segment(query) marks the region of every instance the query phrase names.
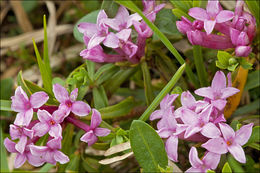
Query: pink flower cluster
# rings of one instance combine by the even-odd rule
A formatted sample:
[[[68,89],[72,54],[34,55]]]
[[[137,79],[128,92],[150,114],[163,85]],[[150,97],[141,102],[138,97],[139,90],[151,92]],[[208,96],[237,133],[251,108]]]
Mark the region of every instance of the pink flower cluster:
[[[217,49],[222,49],[235,48],[235,52],[236,56],[241,57],[245,57],[249,55],[252,50],[250,45],[255,35],[256,31],[256,21],[254,17],[249,13],[243,10],[244,2],[243,0],[237,0],[236,7],[234,12],[227,10],[223,10],[218,0],[209,0],[207,6],[206,10],[196,7],[189,9],[189,15],[197,20],[192,22],[183,16],[181,21],[177,21],[176,24],[178,29],[181,33],[186,34],[191,44],[196,45],[200,45],[208,48]],[[212,34],[214,28],[216,32],[220,32],[222,34]],[[204,28],[206,32],[202,32]]]
[[[99,112],[94,109],[91,110],[90,106],[86,103],[82,101],[77,101],[78,89],[75,89],[69,94],[65,88],[58,84],[53,84],[53,92],[56,98],[60,103],[59,107],[49,106],[43,106],[49,99],[48,95],[44,92],[37,92],[33,94],[29,98],[20,86],[15,90],[15,95],[11,97],[12,101],[11,107],[13,111],[18,112],[14,124],[10,124],[10,131],[11,141],[8,137],[4,140],[4,144],[7,150],[12,153],[17,153],[14,165],[16,169],[24,164],[26,160],[31,164],[35,166],[40,166],[46,162],[52,164],[60,163],[63,164],[67,163],[69,160],[68,156],[61,152],[62,130],[62,126],[64,129],[67,123],[71,123],[80,128],[86,132],[81,138],[81,140],[91,145],[95,143],[98,139],[97,136],[105,136],[110,133],[110,129],[98,128],[102,120]],[[85,116],[89,114],[92,111],[91,125],[89,126],[80,120],[76,119],[74,115],[81,116]],[[49,135],[46,146],[37,146],[36,143],[39,139],[45,135]],[[34,111],[37,113],[38,120],[32,120]],[[11,140],[17,140],[18,138],[18,143]]]
[[[202,88],[195,90],[195,93],[205,99],[196,101],[195,99],[189,91],[183,92],[181,96],[181,107],[174,111],[174,106],[172,105],[174,101],[178,96],[178,94],[167,95],[160,103],[160,109],[153,112],[150,117],[150,120],[160,119],[157,124],[158,132],[159,136],[166,139],[165,146],[169,159],[178,162],[178,140],[180,139],[197,142],[203,142],[202,147],[206,149],[205,155],[201,161],[198,157],[198,154],[196,148],[192,147],[189,155],[189,159],[192,166],[187,172],[205,172],[210,169],[216,169],[219,162],[221,154],[229,152],[233,155],[236,160],[242,163],[246,162],[245,154],[242,147],[248,140],[251,135],[253,123],[243,126],[236,132],[227,124],[223,114],[223,111],[227,102],[226,99],[240,91],[238,89],[231,87],[231,78],[229,72],[228,79],[228,84],[226,83],[227,79],[224,73],[220,71],[217,71],[214,77],[211,86]]]
[[[113,62],[124,61],[126,60],[132,63],[138,63],[145,52],[146,39],[152,36],[153,32],[146,24],[144,21],[138,22],[142,19],[137,13],[130,15],[128,11],[124,6],[120,6],[118,10],[117,15],[112,19],[108,18],[108,17],[104,10],[101,10],[98,15],[96,24],[83,22],[78,25],[78,31],[84,34],[83,39],[87,48],[80,52],[80,56],[86,59],[96,62]],[[155,1],[153,0],[143,0],[143,4],[144,8],[143,12],[148,19],[153,22],[155,21],[156,15],[164,6],[163,4],[156,6]],[[108,54],[104,52],[101,43],[103,43],[103,46],[113,49],[117,54]],[[132,29],[130,27],[133,25],[138,35],[136,43],[133,43],[132,38],[134,34]],[[115,30],[111,33],[110,30]]]

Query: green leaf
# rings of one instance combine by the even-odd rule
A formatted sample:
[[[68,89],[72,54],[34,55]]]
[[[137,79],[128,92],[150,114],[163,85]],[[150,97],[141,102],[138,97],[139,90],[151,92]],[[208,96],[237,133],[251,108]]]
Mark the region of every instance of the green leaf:
[[[257,24],[259,27],[260,21],[259,8],[259,4],[258,0],[245,0],[246,3],[250,11],[256,19]]]
[[[248,146],[257,150],[260,151],[260,144],[256,143],[252,143],[248,145]]]
[[[74,153],[76,154],[72,154],[71,157],[70,162],[69,162],[67,167],[66,168],[66,172],[78,172],[79,170],[79,166],[81,161],[80,161],[81,159],[79,153]]]
[[[87,159],[82,158],[81,160],[83,161],[81,163],[83,168],[88,172],[99,172],[97,168],[95,168],[99,166],[96,165],[99,165],[98,161],[97,161],[92,158],[85,158]],[[96,167],[94,167],[95,164]],[[94,164],[93,162],[94,160]]]
[[[193,0],[193,7],[201,7],[201,2],[202,4],[201,0]]]
[[[27,12],[28,13],[32,11],[37,5],[38,1],[36,0],[29,0],[31,1],[26,0],[22,0],[22,2],[21,3],[26,13]]]
[[[97,70],[97,71],[94,76],[94,79],[95,81],[98,80],[101,75],[106,72],[116,67],[114,64],[106,64],[102,66]]]
[[[32,93],[25,82],[22,76],[22,72],[21,70],[18,74],[17,79],[18,86],[21,86],[22,88],[26,93],[28,97],[30,97]]]
[[[55,166],[49,163],[46,163],[38,172],[40,173],[45,172],[49,172],[50,170],[51,169]]]
[[[117,2],[122,5],[123,5],[133,11],[138,13],[143,19],[145,22],[150,28],[164,44],[175,57],[181,65],[185,63],[185,61],[175,48],[174,48],[172,44],[162,32],[148,19],[146,17],[138,7],[131,1],[122,1],[118,0],[115,2]],[[197,89],[199,86],[199,84],[195,77],[195,76],[192,71],[190,67],[187,64],[186,71],[186,72],[188,76],[191,81],[195,86]]]
[[[190,20],[191,21],[195,20],[188,15],[188,14],[183,11],[179,9],[172,9],[172,13],[179,19],[181,19],[182,15],[183,16]]]
[[[33,39],[33,43],[36,56],[37,60],[41,75],[43,82],[44,88],[50,93],[52,93],[52,79],[50,71],[48,66],[48,62],[46,65],[46,62],[48,61],[44,59],[45,62],[43,62],[38,50],[37,46],[34,40]]]
[[[46,15],[43,16],[44,32],[44,48],[43,48],[44,50],[43,55],[44,65],[48,75],[50,76],[51,79],[52,77],[52,73],[50,63],[49,57],[50,55],[49,56],[48,45],[47,29],[46,19]]]
[[[108,101],[106,93],[103,86],[102,85],[98,87],[94,87],[93,90],[93,96],[95,108],[99,109],[104,107],[108,106]]]
[[[219,62],[224,66],[227,67],[229,66],[229,59],[232,58],[232,54],[231,56],[228,52],[224,51],[218,51],[217,57]]]
[[[101,2],[92,0],[88,1],[83,0],[80,2],[83,2],[85,6],[84,6],[87,11],[92,11],[100,9],[101,4],[99,3]]]
[[[95,10],[97,11],[91,11],[93,12],[89,13],[80,19],[75,25],[73,29],[73,34],[75,39],[78,40],[78,41],[83,43],[84,42],[83,39],[83,34],[79,32],[77,27],[78,25],[79,24],[83,22],[96,23],[97,17],[100,10]]]
[[[176,26],[176,22],[177,20],[176,16],[174,16],[170,9],[162,9],[157,13],[155,22],[154,23],[162,33],[167,34],[167,36],[173,36],[175,38],[181,38],[182,36],[178,30]]]
[[[257,70],[248,74],[247,80],[244,90],[249,90],[260,86],[260,70]]]
[[[10,99],[11,95],[12,97],[13,80],[12,78],[5,78],[7,79],[2,79],[0,82],[0,88],[1,92],[0,95],[0,99]]]
[[[109,0],[103,0],[101,7],[101,9],[104,9],[109,18],[112,18],[116,16],[117,12],[119,7],[117,3],[116,3],[112,0],[113,1]]]
[[[98,76],[98,72],[99,70],[97,71],[95,75],[97,74],[96,78],[97,76],[96,81],[97,85],[101,85],[102,84],[114,76],[120,69],[120,68],[121,67],[115,66],[110,69],[106,70],[105,74],[104,72],[99,78]]]
[[[64,87],[65,85],[65,81],[62,79],[58,77],[55,77],[54,79],[53,77],[52,84],[53,85],[57,83]]]
[[[144,170],[144,172],[159,172],[158,165],[163,168],[165,168],[168,164],[168,160],[164,145],[162,140],[154,129],[146,123],[142,121],[138,120],[134,120],[132,124],[131,125],[129,137],[130,137],[130,143],[136,159],[140,165]]]
[[[229,165],[233,171],[233,172],[244,173],[245,172],[240,163],[233,158],[234,157],[229,154],[228,156],[228,160],[227,158]]]
[[[185,64],[183,64],[177,71],[172,78],[168,83],[157,96],[153,101],[151,104],[142,115],[139,119],[140,120],[146,121],[149,117],[151,113],[155,110],[160,103],[163,98],[168,94],[166,93],[169,93],[176,83],[180,78],[182,74],[185,69]]]
[[[222,169],[222,173],[232,173],[232,171],[228,163],[229,162],[226,162]]]
[[[94,81],[95,67],[95,62],[89,61],[91,60],[86,60],[87,69],[88,75],[90,79],[90,80]]]
[[[260,142],[260,126],[257,126],[253,127],[251,136],[250,137],[248,141],[245,145],[245,146],[249,146],[248,145],[256,142]]]
[[[11,106],[12,102],[9,100],[0,100],[0,104],[1,102],[0,106],[0,110],[3,111],[12,111]]]
[[[258,99],[244,106],[240,107],[234,112],[232,116],[235,116],[247,114],[251,112],[256,111],[259,107],[260,103],[260,99]]]
[[[188,12],[190,8],[192,8],[190,1],[185,0],[187,1],[182,1],[170,0],[170,1],[174,6],[174,7],[183,11],[186,13]]]
[[[4,141],[2,129],[2,124],[0,127],[0,143],[1,153],[1,157],[0,161],[1,159],[0,171],[3,172],[9,172],[9,170],[7,156],[6,150],[4,145]],[[1,102],[1,108],[2,106],[2,100]]]
[[[247,61],[244,57],[242,57],[238,59],[240,65],[245,69],[252,69],[252,65],[254,65],[248,62]]]
[[[151,82],[151,78],[149,69],[145,60],[144,59],[141,63],[141,67],[143,75],[144,86],[146,101],[147,106],[149,106],[153,100],[154,99],[154,95]]]
[[[240,64],[239,63],[235,63],[237,64],[229,65],[227,69],[230,71],[235,71],[236,67]]]
[[[207,170],[207,173],[215,173],[215,171],[213,170]]]

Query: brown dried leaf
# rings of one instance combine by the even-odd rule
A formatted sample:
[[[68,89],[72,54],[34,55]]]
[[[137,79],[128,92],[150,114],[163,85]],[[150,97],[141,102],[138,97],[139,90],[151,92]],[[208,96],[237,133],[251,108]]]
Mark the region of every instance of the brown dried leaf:
[[[131,142],[125,142],[127,143],[123,143],[113,146],[107,150],[104,154],[106,156],[108,156],[119,152],[127,150],[131,148],[130,143]]]
[[[127,153],[121,156],[118,156],[111,158],[100,160],[99,163],[105,165],[120,161],[125,159],[131,156],[132,154],[133,156],[133,152],[129,152],[131,153]]]

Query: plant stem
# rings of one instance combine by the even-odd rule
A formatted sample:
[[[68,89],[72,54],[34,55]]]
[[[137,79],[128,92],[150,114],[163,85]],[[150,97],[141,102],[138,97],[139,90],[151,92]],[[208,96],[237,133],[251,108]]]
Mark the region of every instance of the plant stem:
[[[113,129],[116,129],[104,121],[102,121],[100,125],[102,127],[110,129],[113,133],[115,130]]]
[[[150,74],[149,69],[145,60],[145,59],[144,57],[141,61],[141,67],[143,75],[144,86],[145,92],[146,103],[148,107],[150,105],[154,98],[153,90],[152,89],[151,78]]]
[[[90,127],[86,124],[79,120],[75,118],[71,115],[67,117],[66,116],[65,120],[70,123],[78,127],[87,132],[88,131],[90,130]]]
[[[195,45],[193,45],[193,52],[194,60],[195,64],[199,79],[200,83],[200,86],[203,87],[207,86],[209,85],[208,80],[208,76],[206,72],[205,66],[203,60],[201,46]]]
[[[183,64],[177,71],[170,81],[168,83],[157,96],[153,101],[151,104],[142,115],[139,119],[140,120],[145,121],[149,118],[150,114],[154,111],[161,101],[166,95],[166,94],[170,92],[170,91],[174,86],[176,83],[180,78],[182,74],[185,69],[185,65],[187,64]]]

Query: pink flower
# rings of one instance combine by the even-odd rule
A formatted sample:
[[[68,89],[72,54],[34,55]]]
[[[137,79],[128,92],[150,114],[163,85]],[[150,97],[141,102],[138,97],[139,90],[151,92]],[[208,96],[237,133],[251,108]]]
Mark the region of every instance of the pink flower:
[[[30,148],[31,152],[34,156],[43,158],[45,161],[49,163],[55,165],[57,161],[58,162],[62,164],[69,162],[69,158],[65,154],[58,150],[61,149],[61,138],[55,138],[47,142],[47,146],[38,146],[32,145]]]
[[[22,126],[28,126],[33,116],[33,108],[38,108],[45,104],[49,98],[47,94],[44,92],[37,92],[31,95],[30,100],[28,97],[21,87],[22,86],[19,86],[16,88],[15,95],[11,97],[12,101],[12,103],[11,107],[13,111],[18,112],[18,113],[14,122],[15,125]]]
[[[212,83],[210,87],[206,87],[195,90],[195,93],[200,96],[210,99],[212,105],[220,110],[223,110],[226,104],[226,98],[227,98],[239,92],[239,90],[233,87],[226,87],[226,80],[227,80],[224,73],[221,71],[217,71],[212,81]]]
[[[100,113],[95,109],[92,109],[92,114],[90,127],[89,131],[88,131],[79,139],[82,141],[88,143],[88,146],[90,146],[94,144],[98,139],[97,136],[107,136],[110,132],[110,130],[105,128],[98,128],[102,120],[101,117]]]
[[[12,140],[19,139],[19,142],[15,145],[15,149],[20,153],[23,153],[25,149],[27,142],[27,137],[28,137],[32,139],[33,137],[33,130],[31,130],[29,129],[24,127],[20,127],[16,125],[10,125],[10,135]]]
[[[206,173],[208,169],[209,171],[210,169],[212,170],[216,169],[218,164],[220,160],[220,157],[221,155],[210,152],[207,152],[201,161],[198,157],[198,153],[196,148],[194,147],[193,146],[190,150],[189,155],[189,160],[192,166],[191,168],[184,172],[190,173],[188,172],[195,172]]]
[[[86,103],[82,101],[76,101],[78,93],[78,89],[77,88],[72,91],[70,95],[70,97],[68,92],[65,88],[58,84],[54,84],[53,87],[53,92],[55,96],[56,99],[61,103],[59,107],[59,109],[65,110],[66,117],[71,112],[73,112],[75,115],[82,116],[88,115],[91,109],[89,105]]]
[[[146,16],[151,22],[154,22],[156,17],[156,13],[158,13],[165,5],[166,4],[162,4],[156,5],[155,0],[142,0],[143,6],[143,12]]]
[[[53,115],[52,115],[48,112],[45,110],[38,110],[37,114],[40,121],[39,123],[35,124],[35,125],[32,129],[34,130],[35,136],[39,136],[40,137],[46,134],[47,133],[49,133],[49,135],[56,138],[61,137],[62,133],[62,129],[60,124],[63,120],[63,116],[64,118],[65,114],[60,115],[58,110],[53,113]]]
[[[208,35],[209,34],[213,31],[213,30],[216,23],[222,23],[226,22],[230,20],[234,17],[234,13],[231,11],[226,10],[222,10],[221,5],[220,7],[219,1],[213,0],[209,0],[208,3],[206,10],[196,7],[190,9],[189,11],[189,15],[198,20],[204,21],[204,28]]]
[[[29,163],[34,166],[38,166],[36,167],[43,165],[45,161],[40,157],[32,155],[31,151],[30,150],[31,145],[32,147],[32,143],[25,146],[25,149],[23,153],[20,153],[20,152],[16,150],[16,143],[7,138],[5,138],[4,142],[5,148],[9,151],[7,152],[13,153],[17,153],[14,163],[14,167],[17,168],[21,167],[25,162],[27,159]]]
[[[124,6],[120,6],[116,15],[115,18],[111,19],[107,18],[109,19],[104,20],[104,23],[113,29],[117,31],[122,31],[120,30],[126,29],[132,26],[133,21],[138,21],[142,19],[137,13],[131,14],[130,16],[128,11]]]
[[[251,123],[247,125],[242,126],[240,129],[235,132],[234,131],[229,125],[223,123],[219,123],[219,126],[222,133],[223,137],[222,137],[211,139],[202,145],[202,147],[206,148],[208,151],[219,154],[224,154],[228,152],[229,151],[238,162],[245,163],[246,159],[244,151],[242,147],[249,139],[251,135],[252,131],[253,123]]]

